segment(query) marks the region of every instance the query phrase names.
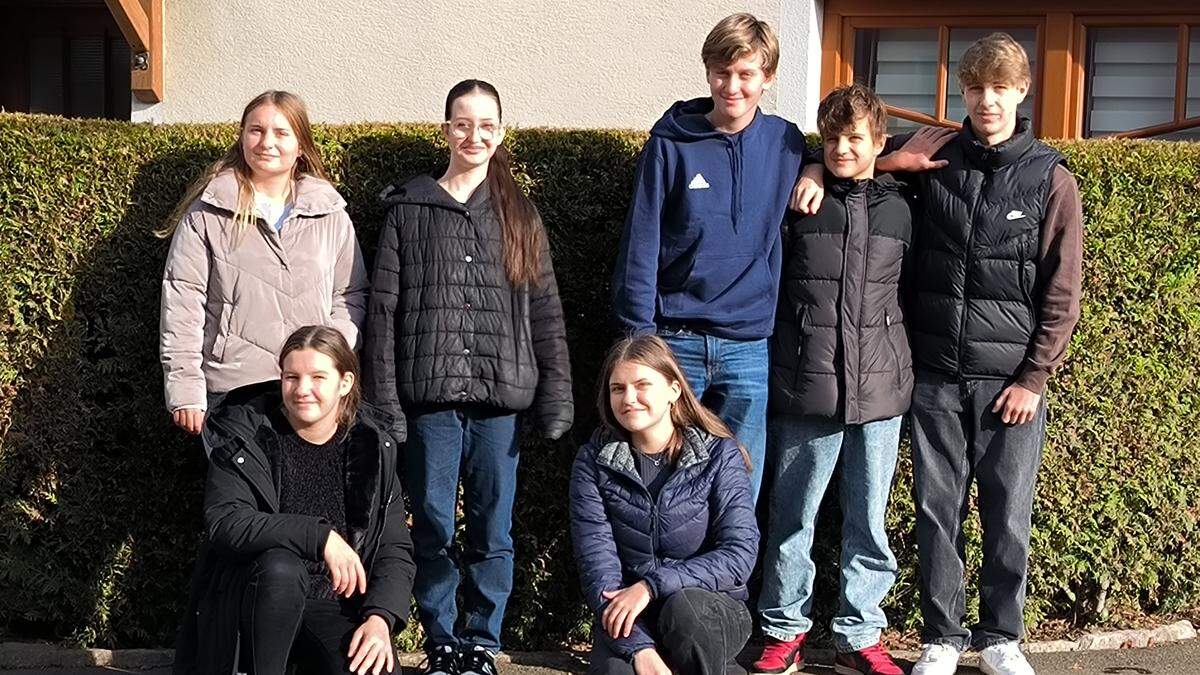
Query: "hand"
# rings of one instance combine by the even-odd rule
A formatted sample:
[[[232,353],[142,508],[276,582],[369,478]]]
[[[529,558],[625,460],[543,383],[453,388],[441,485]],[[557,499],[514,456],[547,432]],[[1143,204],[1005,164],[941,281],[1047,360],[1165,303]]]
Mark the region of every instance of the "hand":
[[[794,186],[789,202],[789,208],[800,213],[811,214],[817,213],[823,199],[824,190],[823,185],[823,178],[824,166],[820,164],[811,164],[804,168],[800,178]]]
[[[877,169],[881,172],[891,172],[895,171],[915,173],[941,168],[948,164],[948,160],[933,160],[932,157],[945,145],[959,133],[955,128],[925,126],[920,129],[899,149],[879,159]]]
[[[612,638],[617,639],[631,635],[633,625],[636,619],[648,605],[651,598],[651,591],[648,583],[643,580],[631,586],[615,591],[603,591],[602,596],[610,601],[602,613],[602,621],[605,629]]]
[[[672,671],[665,663],[655,648],[646,648],[635,653],[632,663],[634,670],[637,675],[671,675]]]
[[[347,658],[352,660],[348,669],[360,675],[370,672],[374,675],[378,675],[384,670],[390,674],[394,669],[395,657],[391,642],[391,638],[386,621],[377,615],[370,615],[355,631],[350,642]]]
[[[205,416],[205,410],[187,408],[175,410],[172,414],[172,418],[174,423],[186,432],[190,434],[199,434],[202,429]]]
[[[1001,419],[1005,424],[1014,425],[1025,424],[1032,420],[1036,413],[1041,396],[1016,384],[1012,384],[1005,388],[998,397],[992,409],[992,413],[1001,413]]]
[[[324,560],[329,569],[335,594],[350,598],[356,591],[366,593],[366,573],[358,555],[335,530],[331,530],[327,539],[323,554]]]

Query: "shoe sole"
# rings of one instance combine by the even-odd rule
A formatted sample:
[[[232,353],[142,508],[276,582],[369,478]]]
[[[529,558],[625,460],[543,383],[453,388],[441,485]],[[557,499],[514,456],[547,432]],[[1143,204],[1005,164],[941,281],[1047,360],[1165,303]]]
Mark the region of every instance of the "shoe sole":
[[[804,661],[803,660],[792,664],[786,669],[779,671],[758,671],[750,670],[748,675],[792,675],[804,669],[805,665]]]

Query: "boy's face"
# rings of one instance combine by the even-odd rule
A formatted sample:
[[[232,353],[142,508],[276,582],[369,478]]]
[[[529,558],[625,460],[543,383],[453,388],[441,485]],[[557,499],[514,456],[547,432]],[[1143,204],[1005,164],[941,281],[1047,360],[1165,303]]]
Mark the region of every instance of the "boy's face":
[[[978,138],[988,145],[994,145],[1004,141],[1012,136],[1016,128],[1018,107],[1027,94],[1028,83],[1014,83],[993,82],[972,84],[963,88],[963,95],[972,128]]]
[[[837,134],[827,134],[823,136],[824,160],[826,168],[836,177],[856,180],[874,177],[875,160],[883,149],[884,138],[874,138],[869,120],[865,115],[856,118],[852,127],[843,129]]]
[[[713,114],[717,126],[727,125],[752,117],[765,90],[769,89],[774,80],[774,74],[768,76],[764,71],[761,64],[762,58],[760,54],[752,53],[723,66],[715,66],[707,70],[707,77],[714,105]]]

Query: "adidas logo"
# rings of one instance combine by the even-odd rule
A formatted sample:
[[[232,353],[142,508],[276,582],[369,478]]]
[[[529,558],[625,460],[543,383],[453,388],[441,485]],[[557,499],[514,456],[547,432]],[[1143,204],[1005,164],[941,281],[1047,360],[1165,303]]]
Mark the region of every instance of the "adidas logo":
[[[1006,215],[1006,219],[1009,221],[1025,218],[1026,214],[1019,210],[1012,210]]]
[[[711,188],[710,186],[701,173],[697,173],[688,185],[688,189],[694,190]]]

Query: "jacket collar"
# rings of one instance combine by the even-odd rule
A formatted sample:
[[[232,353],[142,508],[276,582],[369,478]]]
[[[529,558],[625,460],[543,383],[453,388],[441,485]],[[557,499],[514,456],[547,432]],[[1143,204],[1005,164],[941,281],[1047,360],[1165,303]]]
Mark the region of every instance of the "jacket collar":
[[[320,217],[346,208],[346,202],[330,183],[320,178],[309,175],[305,175],[296,181],[292,201],[293,205],[292,214],[309,217]],[[237,179],[232,168],[219,173],[209,182],[200,198],[201,202],[235,215],[237,210],[239,189]]]
[[[380,198],[384,205],[409,204],[432,206],[463,213],[478,209],[490,200],[490,188],[488,180],[484,180],[472,193],[465,203],[458,202],[442,187],[432,175],[424,174],[415,177],[402,184],[391,184],[380,193]]]
[[[974,134],[969,118],[964,120],[962,131],[958,137],[963,146],[965,153],[971,162],[983,168],[994,170],[1013,163],[1027,152],[1034,143],[1031,121],[1027,118],[1020,116],[1012,137],[994,146],[988,146]]]
[[[592,443],[598,447],[597,463],[623,473],[637,474],[632,446],[625,440],[606,428],[600,428],[593,434]],[[694,427],[686,427],[682,429],[683,439],[683,446],[676,462],[676,469],[683,469],[707,462],[711,456],[713,448],[720,439]]]
[[[843,197],[849,194],[862,191],[873,192],[879,190],[899,190],[899,183],[888,173],[879,174],[873,178],[855,180],[838,178],[826,170],[825,175],[825,183],[829,192],[836,196]]]

